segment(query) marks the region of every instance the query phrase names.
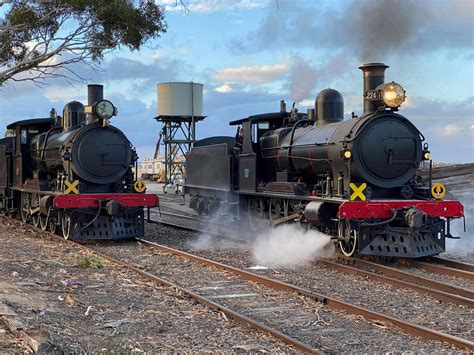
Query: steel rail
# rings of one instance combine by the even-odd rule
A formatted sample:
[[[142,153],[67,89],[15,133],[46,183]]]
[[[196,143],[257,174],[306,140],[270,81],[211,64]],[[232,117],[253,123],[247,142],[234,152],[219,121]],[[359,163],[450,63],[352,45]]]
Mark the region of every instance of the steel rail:
[[[474,292],[460,287],[437,281],[383,265],[377,263],[355,258],[348,258],[340,255],[339,258],[343,263],[322,259],[317,259],[318,263],[323,264],[331,268],[336,269],[349,274],[361,276],[374,280],[428,294],[442,301],[453,303],[470,307],[474,307]],[[367,267],[376,271],[365,270],[349,265],[354,265],[360,267]]]
[[[446,266],[451,268],[468,271],[473,272],[474,272],[474,264],[470,264],[462,262],[452,260],[439,257],[430,257],[429,260],[430,261]]]
[[[419,336],[433,340],[446,342],[463,348],[474,349],[474,342],[451,335],[409,322],[355,305],[319,294],[307,289],[303,288],[240,269],[179,250],[138,238],[136,239],[142,244],[158,250],[164,251],[196,261],[206,265],[213,266],[237,275],[247,280],[257,282],[279,290],[286,290],[289,292],[295,292],[309,298],[323,303],[331,308],[362,316],[367,319],[374,320],[391,324],[410,334]]]
[[[82,249],[103,257],[111,262],[133,271],[139,274],[164,286],[177,290],[191,299],[195,300],[199,303],[204,305],[215,311],[222,312],[227,316],[234,319],[240,323],[254,328],[272,335],[272,336],[301,351],[314,354],[324,354],[320,350],[316,349],[309,345],[287,335],[260,322],[254,320],[244,315],[212,301],[190,290],[168,281],[128,263],[86,246],[72,241],[67,241]]]
[[[192,232],[197,232],[216,237],[220,238],[224,238],[235,242],[242,243],[248,243],[248,240],[240,239],[236,237],[227,236],[219,233],[213,232],[203,229],[190,226],[186,226],[184,225],[166,221],[154,219],[149,219],[151,220],[147,221],[156,224],[161,224],[167,226]]]
[[[444,275],[467,279],[473,281],[474,279],[474,272],[456,268],[456,266],[468,268],[473,265],[461,263],[459,263],[452,261],[445,262],[446,259],[434,258],[432,263],[423,261],[404,259],[398,259],[397,262],[402,265],[417,268],[429,272],[442,274]],[[441,262],[439,260],[444,260],[440,263],[445,263],[442,265],[438,265],[436,264]]]

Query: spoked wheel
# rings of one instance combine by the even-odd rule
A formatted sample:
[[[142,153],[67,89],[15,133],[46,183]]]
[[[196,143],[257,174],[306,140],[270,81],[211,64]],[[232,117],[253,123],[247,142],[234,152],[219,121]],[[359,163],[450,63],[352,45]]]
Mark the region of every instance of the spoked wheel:
[[[73,213],[67,211],[63,211],[61,214],[61,218],[62,234],[65,239],[69,239],[71,236],[76,223]]]
[[[38,215],[40,216],[38,216],[40,228],[44,231],[47,231],[49,226],[49,222],[48,217],[41,214]]]
[[[265,219],[265,201],[260,197],[249,197],[248,204],[248,212],[249,224],[252,230],[257,230],[258,228],[258,224],[262,222],[263,219]]]
[[[286,217],[288,214],[288,206],[283,199],[277,198],[271,198],[269,208],[269,217],[270,221],[280,219],[278,218]]]
[[[40,220],[39,203],[40,203],[38,194],[32,194],[31,197],[31,216],[32,224],[36,227],[38,227],[40,224]]]
[[[351,228],[350,221],[340,220],[338,230],[339,238],[343,238],[339,242],[339,246],[341,251],[344,255],[349,257],[354,255],[356,251],[357,245],[357,238],[358,234],[356,230]]]
[[[22,192],[21,195],[21,204],[20,208],[21,216],[21,220],[25,223],[27,223],[29,221],[30,215],[30,199],[28,193]]]
[[[47,222],[47,230],[49,230],[49,232],[54,233],[58,232],[59,234],[58,226],[58,222],[61,222],[60,216],[57,211],[56,213],[50,213],[50,216]]]

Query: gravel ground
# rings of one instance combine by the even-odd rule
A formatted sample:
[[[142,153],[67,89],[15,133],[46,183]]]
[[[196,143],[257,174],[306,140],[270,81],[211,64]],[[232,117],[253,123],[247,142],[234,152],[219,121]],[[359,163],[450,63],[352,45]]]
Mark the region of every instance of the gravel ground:
[[[0,318],[0,353],[3,354],[23,353],[27,353],[29,348],[25,344],[24,340],[18,338],[12,334],[10,332],[6,326],[2,322]],[[0,311],[2,310],[0,306]]]
[[[383,324],[367,322],[361,318],[332,310],[306,298],[278,291],[243,280],[235,276],[212,267],[207,267],[182,257],[140,246],[136,242],[94,245],[94,248],[123,260],[129,260],[142,269],[151,272],[179,285],[190,289],[223,305],[245,314],[325,352],[340,352],[349,351],[354,352],[411,351],[415,349],[419,351],[448,350],[454,349],[442,344],[427,343],[423,340],[407,336],[389,328]]]
[[[12,221],[0,216],[0,270],[0,302],[17,314],[26,327],[26,333],[42,330],[50,344],[49,351],[70,353],[209,352],[237,352],[260,351],[276,353],[281,352],[293,352],[293,349],[265,334],[241,325],[182,296],[171,289],[162,287],[126,269],[118,267],[101,259],[95,259],[76,248],[57,239],[52,240],[18,221]],[[92,263],[103,262],[103,268],[91,268]]]
[[[474,320],[474,310],[461,306],[442,303],[426,295],[377,282],[356,276],[343,274],[318,264],[308,262],[295,268],[289,269],[271,269],[254,271],[280,280],[311,289],[316,292],[322,293],[384,313],[470,340],[474,340],[473,328]],[[245,269],[256,265],[252,257],[251,246],[225,241],[202,243],[202,239],[189,232],[176,230],[155,224],[149,224],[147,228],[146,238],[155,241]]]

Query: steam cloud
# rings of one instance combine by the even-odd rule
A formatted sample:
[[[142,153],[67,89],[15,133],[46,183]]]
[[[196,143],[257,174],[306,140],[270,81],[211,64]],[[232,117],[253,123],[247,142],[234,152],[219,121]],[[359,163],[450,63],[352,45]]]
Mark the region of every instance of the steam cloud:
[[[460,237],[462,239],[446,239],[446,252],[459,254],[464,256],[470,254],[474,254],[474,197],[467,197],[460,199],[465,209],[466,229],[465,233],[462,219],[459,219],[452,222],[451,227],[451,234],[456,237]]]
[[[253,258],[257,264],[270,267],[293,267],[299,265],[304,262],[311,260],[318,256],[329,255],[333,253],[333,245],[328,235],[312,230],[304,230],[300,227],[295,225],[284,225],[266,231],[256,239],[253,248]]]

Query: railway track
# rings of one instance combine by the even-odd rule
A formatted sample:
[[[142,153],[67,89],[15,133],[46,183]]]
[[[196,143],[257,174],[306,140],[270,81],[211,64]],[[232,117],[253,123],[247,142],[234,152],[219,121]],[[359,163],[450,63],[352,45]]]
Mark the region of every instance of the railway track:
[[[251,327],[257,330],[265,332],[293,347],[298,350],[309,353],[313,353],[317,354],[321,353],[319,350],[280,331],[250,317],[242,313],[231,309],[215,301],[210,297],[205,297],[186,287],[181,286],[173,282],[167,280],[153,273],[145,271],[127,261],[122,260],[100,251],[95,248],[73,242],[69,243],[73,243],[83,250],[99,255],[104,258],[117,265],[124,267],[137,273],[152,281],[156,282],[164,286],[169,287],[177,291],[183,295],[204,305],[215,311],[220,312],[226,316],[235,320],[238,322]],[[145,241],[139,240],[143,245],[147,245]]]
[[[255,282],[277,290],[295,293],[308,298],[314,301],[320,302],[330,308],[361,316],[367,319],[376,320],[383,323],[389,323],[397,327],[410,334],[420,336],[429,339],[448,342],[454,345],[470,349],[474,349],[474,343],[470,341],[421,326],[355,305],[332,298],[324,295],[318,294],[310,290],[273,279],[228,265],[208,259],[176,249],[141,239],[137,239],[140,243],[154,249],[174,254],[200,263],[207,266],[212,266],[236,275],[249,281]]]
[[[424,261],[413,260],[405,259],[399,259],[397,262],[402,265],[419,269],[423,270],[427,272],[436,273],[454,277],[463,278],[469,280],[474,281],[474,265],[441,258],[439,257],[432,257]]]
[[[150,248],[186,258],[230,273],[248,281],[288,293],[295,293],[308,299],[325,305],[330,308],[356,315],[385,324],[390,324],[409,334],[423,337],[427,339],[445,342],[456,346],[473,350],[474,343],[468,340],[451,335],[387,315],[316,293],[310,290],[276,280],[207,259],[141,239],[137,239],[141,244]],[[189,297],[244,324],[266,332],[302,351],[315,353],[320,352],[317,348],[290,336],[278,330],[268,326],[260,322],[201,295],[191,290],[162,278],[155,274],[146,271],[126,261],[114,257],[90,247],[72,242],[82,249],[97,254],[114,263],[132,270],[153,281],[172,288]],[[195,230],[189,227],[177,226],[184,229]]]
[[[332,261],[324,259],[318,259],[317,262],[349,274],[362,276],[377,281],[393,285],[401,288],[405,288],[430,295],[439,300],[474,308],[474,292],[467,289],[413,274],[377,263],[357,258],[346,258],[341,255],[338,261]],[[175,223],[169,223],[165,221],[157,222],[158,223],[191,231],[195,231],[195,228]],[[388,321],[402,329],[409,329],[408,325],[397,323],[397,319],[394,318]],[[247,271],[237,270],[229,265],[224,267],[229,267],[228,271],[239,273],[248,273]],[[175,251],[180,255],[200,259],[200,257],[194,256],[182,251]],[[303,296],[314,297],[314,293],[306,289]],[[474,346],[474,343],[466,340],[468,347]],[[330,306],[334,305],[334,300],[325,303]],[[164,250],[174,250],[164,246],[159,246]],[[470,264],[464,264],[458,267],[468,268]],[[355,309],[345,309],[344,307],[339,309],[351,312]],[[217,233],[213,234],[221,238],[226,237]],[[252,274],[248,277],[260,277],[260,275]],[[320,297],[324,297],[329,301],[329,297],[318,295]],[[146,244],[151,242],[142,241]],[[354,314],[361,314],[356,311]],[[208,261],[202,260],[206,264]],[[380,319],[375,317],[370,319]],[[198,232],[204,232],[202,229]],[[428,338],[430,336],[422,335]]]
[[[324,259],[318,259],[317,262],[349,274],[362,276],[373,280],[382,282],[396,286],[414,290],[423,293],[428,294],[439,300],[467,306],[473,309],[474,305],[474,292],[468,289],[456,286],[443,282],[434,280],[421,276],[374,262],[358,258],[350,258],[340,255],[337,262]]]

